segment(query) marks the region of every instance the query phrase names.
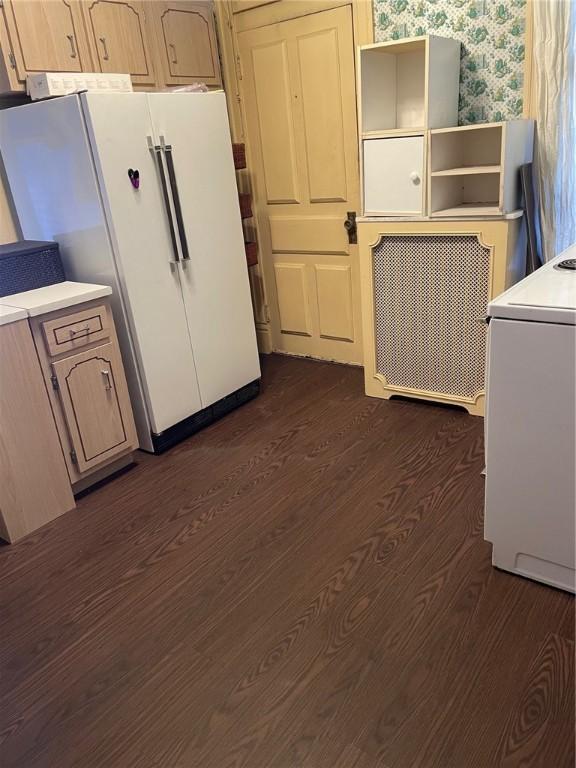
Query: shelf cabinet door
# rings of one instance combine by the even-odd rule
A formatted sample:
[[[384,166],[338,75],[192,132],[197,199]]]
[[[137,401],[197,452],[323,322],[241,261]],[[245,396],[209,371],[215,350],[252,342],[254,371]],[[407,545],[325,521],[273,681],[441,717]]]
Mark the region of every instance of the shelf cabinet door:
[[[91,70],[91,61],[84,30],[82,16],[79,3],[75,0],[6,0],[2,5],[2,19],[10,43],[11,51],[2,40],[3,55],[7,58],[11,90],[19,90],[25,87],[26,75],[43,71],[58,72],[78,72]]]
[[[407,137],[370,139],[363,142],[364,211],[366,215],[424,215],[424,136]]]
[[[208,2],[189,2],[177,0],[173,2],[153,2],[148,4],[149,14],[154,30],[165,85],[183,85],[198,82],[211,86],[221,86],[221,77],[212,3]]]
[[[135,430],[122,363],[115,344],[111,342],[53,363],[52,368],[57,381],[60,399],[70,438],[75,454],[78,471],[82,473],[136,447]]]
[[[121,2],[117,0],[94,0],[84,4],[83,8],[94,60],[97,71],[112,73],[121,73],[130,74],[134,84],[155,87],[157,82],[152,63],[152,50],[145,21],[145,14],[143,4],[137,0],[130,2]]]

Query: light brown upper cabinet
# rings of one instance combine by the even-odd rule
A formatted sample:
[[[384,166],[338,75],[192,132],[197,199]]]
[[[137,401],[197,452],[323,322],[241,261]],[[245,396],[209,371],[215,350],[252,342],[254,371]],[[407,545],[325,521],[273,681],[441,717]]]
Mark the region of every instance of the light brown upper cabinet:
[[[82,4],[91,49],[96,71],[115,73],[127,73],[131,75],[133,84],[154,87],[158,84],[154,69],[152,50],[145,15],[143,3],[133,0],[129,2],[122,2],[118,0],[89,0]]]
[[[166,86],[185,85],[198,82],[211,86],[221,86],[221,77],[212,2],[190,2],[176,0],[175,2],[152,2],[147,4],[147,13],[155,34],[163,81]]]
[[[0,5],[0,89],[4,92],[25,90],[27,73],[47,71],[60,72],[73,72],[88,71],[93,67],[85,33],[79,0],[51,0],[45,3],[34,0],[4,0]]]

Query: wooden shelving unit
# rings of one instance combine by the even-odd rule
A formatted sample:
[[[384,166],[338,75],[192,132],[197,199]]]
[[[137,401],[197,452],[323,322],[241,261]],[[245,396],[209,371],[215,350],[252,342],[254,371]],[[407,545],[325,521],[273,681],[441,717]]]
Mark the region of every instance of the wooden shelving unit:
[[[457,121],[460,56],[460,42],[448,38],[433,36],[422,36],[359,47],[358,59],[361,127],[361,132],[386,131],[395,130],[401,132],[454,125]]]
[[[358,54],[360,149],[364,215],[424,216],[426,212],[426,133],[429,128],[454,125],[457,121],[460,60],[460,42],[448,38],[432,36],[424,36],[359,47]]]
[[[520,166],[531,161],[532,155],[534,126],[532,121],[526,119],[507,122],[456,127],[430,131],[428,154],[428,197],[429,215],[434,218],[452,218],[461,216],[504,215],[512,212],[520,206],[519,171]]]

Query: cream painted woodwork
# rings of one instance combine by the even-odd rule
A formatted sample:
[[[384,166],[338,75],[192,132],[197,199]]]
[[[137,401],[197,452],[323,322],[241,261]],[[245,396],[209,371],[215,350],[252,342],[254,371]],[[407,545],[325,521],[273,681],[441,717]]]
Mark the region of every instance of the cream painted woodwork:
[[[348,211],[358,211],[359,198],[357,132],[355,114],[354,44],[351,6],[345,6],[240,32],[237,37],[241,66],[241,84],[249,164],[253,171],[259,234],[266,233],[260,249],[270,307],[273,348],[277,351],[358,364],[362,363],[359,280],[357,246],[349,243],[344,225]]]
[[[199,82],[204,83],[209,86],[221,86],[222,82],[212,2],[188,2],[184,0],[149,2],[145,6],[148,19],[155,35],[160,67],[159,75],[166,86],[176,86]]]
[[[136,0],[125,2],[121,0],[87,0],[82,5],[90,45],[96,71],[130,74],[134,84],[152,87],[157,86],[157,78],[154,70],[153,51],[143,3]]]
[[[471,236],[484,248],[490,249],[487,286],[488,302],[523,277],[525,272],[526,238],[522,219],[520,214],[513,218],[505,218],[478,220],[443,220],[401,221],[365,220],[358,223],[360,256],[365,387],[366,395],[388,399],[394,396],[403,396],[458,405],[475,415],[484,415],[485,392],[483,388],[472,396],[458,396],[444,392],[397,385],[389,382],[378,370],[377,355],[377,326],[376,301],[388,290],[389,286],[381,286],[376,290],[374,271],[374,250],[383,238],[402,237],[402,247],[406,254],[406,270],[411,267],[410,249],[419,247],[420,238],[427,240],[436,236]],[[457,287],[448,286],[442,301],[456,301],[458,305],[450,307],[450,312],[467,313],[470,302],[468,295]],[[432,311],[423,302],[423,297],[410,294],[409,298],[403,295],[390,304],[406,319],[412,315],[402,310],[403,302],[410,299],[419,302],[424,313]],[[450,338],[450,328],[442,328],[442,317],[435,312],[430,319],[439,330],[436,340]],[[482,309],[482,315],[468,318],[469,323],[484,323],[486,310]],[[443,359],[442,350],[435,349],[439,365]],[[410,336],[411,329],[400,325],[400,337],[403,330]],[[478,351],[483,365],[485,358],[485,349]],[[407,345],[403,344],[400,354],[407,355]],[[424,339],[419,339],[418,345],[429,343]],[[458,252],[454,252],[454,259],[462,258]],[[397,318],[390,317],[390,322],[398,323]]]
[[[23,319],[0,327],[0,350],[2,357],[0,368],[0,498],[0,536],[13,543],[43,525],[75,507],[75,505],[57,430],[28,322]]]
[[[38,355],[48,390],[71,482],[75,491],[90,484],[85,480],[104,475],[103,468],[114,466],[117,461],[138,447],[131,405],[112,314],[108,300],[97,299],[74,307],[31,318],[31,325]]]
[[[61,72],[74,72],[89,71],[92,66],[79,0],[53,0],[42,2],[35,0],[5,0],[0,5],[0,38],[1,54],[0,88],[2,92],[25,90],[27,74],[46,71]]]

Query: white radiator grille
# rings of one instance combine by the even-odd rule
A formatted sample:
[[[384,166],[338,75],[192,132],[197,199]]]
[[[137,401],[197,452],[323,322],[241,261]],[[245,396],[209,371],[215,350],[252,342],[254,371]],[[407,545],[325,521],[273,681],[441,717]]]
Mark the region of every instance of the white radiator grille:
[[[484,317],[489,296],[491,250],[481,245],[475,235],[385,235],[373,249],[377,370],[390,386],[455,396],[472,400],[484,389],[486,326],[478,320]]]

